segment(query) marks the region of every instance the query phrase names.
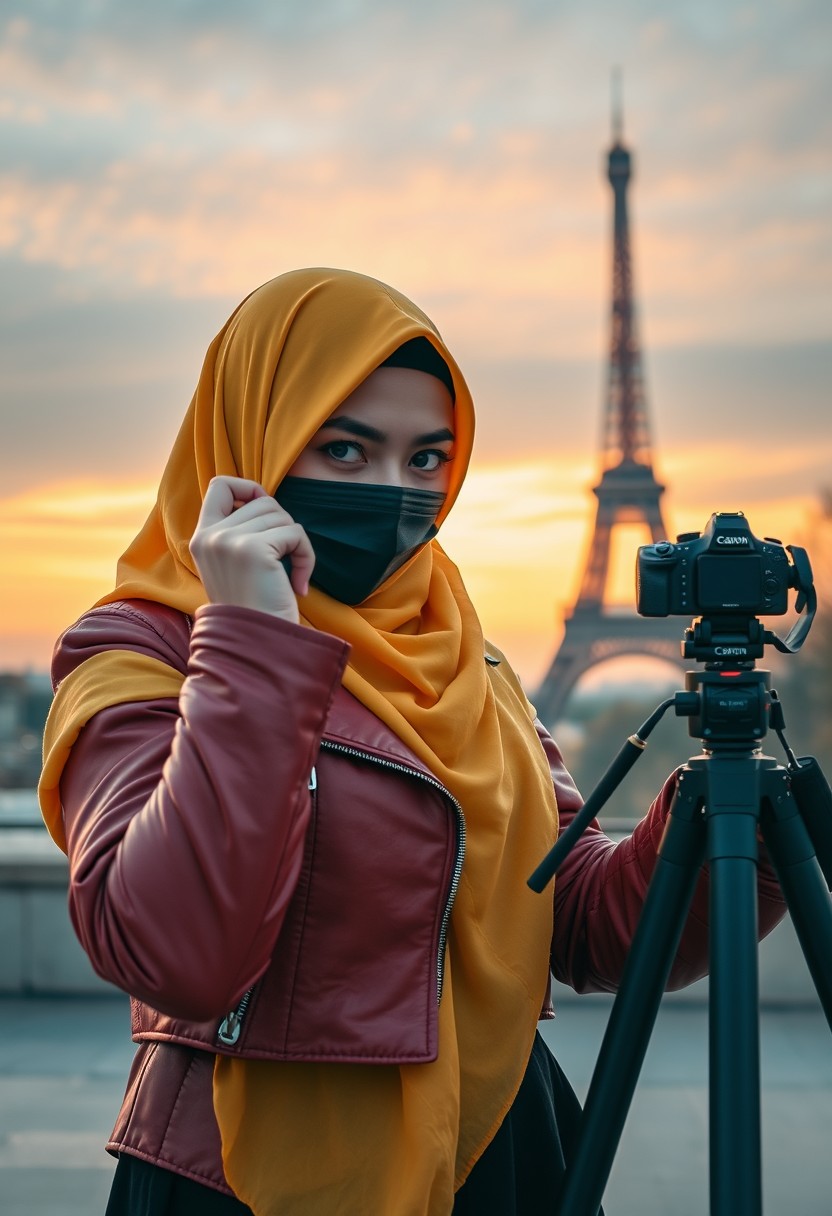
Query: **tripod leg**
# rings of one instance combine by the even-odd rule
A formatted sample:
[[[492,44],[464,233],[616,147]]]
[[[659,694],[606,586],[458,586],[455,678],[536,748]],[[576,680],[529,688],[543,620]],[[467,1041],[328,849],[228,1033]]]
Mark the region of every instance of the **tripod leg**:
[[[713,756],[705,762],[694,760],[691,765],[702,764],[709,780],[706,807],[710,877],[710,965],[709,1036],[710,1074],[710,1191],[712,1216],[758,1216],[762,1211],[759,1063],[759,1006],[757,900],[757,826],[760,804],[758,793],[762,762]]]
[[[786,790],[768,801],[761,823],[763,833],[805,957],[829,1025],[832,1030],[832,910],[832,902],[814,852],[809,834],[795,801]]]
[[[606,1185],[692,896],[704,851],[704,831],[695,781],[683,769],[659,854],[590,1085],[574,1157],[568,1169],[557,1212],[561,1216],[597,1216]]]

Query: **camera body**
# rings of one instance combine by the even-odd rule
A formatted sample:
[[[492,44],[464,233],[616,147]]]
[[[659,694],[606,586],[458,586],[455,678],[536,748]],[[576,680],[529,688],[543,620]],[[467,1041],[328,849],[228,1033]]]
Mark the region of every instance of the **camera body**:
[[[743,512],[714,512],[702,533],[687,533],[679,536],[676,543],[663,541],[639,548],[637,558],[637,612],[644,617],[662,617],[670,615],[737,616],[779,615],[787,613],[791,570],[787,552],[780,542],[771,538],[760,539],[754,536]]]

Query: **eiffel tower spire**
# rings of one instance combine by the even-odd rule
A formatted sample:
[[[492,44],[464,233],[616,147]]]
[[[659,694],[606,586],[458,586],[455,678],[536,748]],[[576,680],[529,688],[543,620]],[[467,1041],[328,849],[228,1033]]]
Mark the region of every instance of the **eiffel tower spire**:
[[[679,662],[681,630],[673,618],[645,620],[633,614],[610,614],[604,610],[612,535],[616,525],[635,522],[646,525],[654,542],[667,536],[659,502],[664,489],[654,476],[639,343],[637,334],[627,202],[627,190],[632,173],[631,155],[623,141],[623,109],[620,97],[620,78],[616,72],[613,80],[612,141],[607,160],[607,174],[614,196],[612,309],[607,388],[601,438],[601,479],[592,489],[597,499],[596,518],[578,598],[566,621],[564,639],[534,700],[541,719],[550,726],[559,718],[569,693],[582,673],[598,663],[622,654],[642,653]]]
[[[607,468],[620,463],[651,464],[649,435],[634,302],[627,202],[627,189],[631,176],[631,155],[623,143],[623,114],[619,93],[614,83],[613,122],[613,143],[608,155],[607,175],[614,193],[614,240],[611,345],[608,388],[602,445],[603,466]]]

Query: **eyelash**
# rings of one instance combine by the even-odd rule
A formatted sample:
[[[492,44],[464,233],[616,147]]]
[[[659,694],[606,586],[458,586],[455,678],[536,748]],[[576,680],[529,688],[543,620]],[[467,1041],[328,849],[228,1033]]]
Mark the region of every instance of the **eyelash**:
[[[423,449],[413,455],[428,455],[435,456],[438,461],[438,468],[452,460],[452,456],[448,453],[440,449]],[[423,470],[431,473],[437,471],[437,469]],[[420,469],[422,466],[414,465],[413,467]]]

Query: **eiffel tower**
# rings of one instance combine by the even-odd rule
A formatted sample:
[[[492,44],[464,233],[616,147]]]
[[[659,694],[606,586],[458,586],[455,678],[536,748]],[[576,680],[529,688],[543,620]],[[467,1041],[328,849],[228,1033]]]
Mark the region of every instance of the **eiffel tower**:
[[[613,531],[618,524],[640,523],[647,526],[654,542],[668,537],[659,504],[664,488],[654,476],[633,296],[626,190],[631,176],[631,156],[624,144],[621,106],[616,99],[613,106],[613,143],[608,155],[608,178],[614,193],[614,243],[612,324],[608,387],[602,433],[602,476],[593,491],[597,498],[596,519],[577,601],[566,618],[564,638],[535,697],[531,698],[543,723],[551,727],[561,715],[568,696],[582,674],[595,665],[621,655],[640,654],[681,664],[680,643],[682,629],[674,618],[646,620],[633,613],[611,613],[604,608]]]

